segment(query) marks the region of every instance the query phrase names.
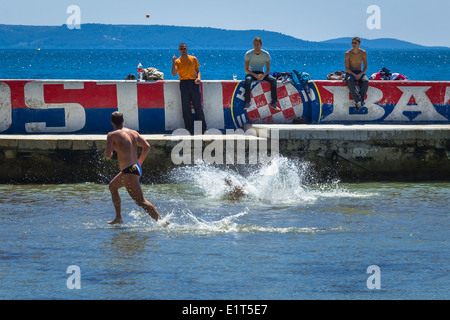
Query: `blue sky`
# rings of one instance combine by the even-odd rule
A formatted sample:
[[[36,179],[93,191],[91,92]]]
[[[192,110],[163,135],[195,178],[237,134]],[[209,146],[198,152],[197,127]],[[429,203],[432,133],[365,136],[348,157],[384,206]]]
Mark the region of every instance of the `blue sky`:
[[[0,0],[0,24],[45,25],[64,25],[70,15],[66,12],[69,5],[79,5],[81,23],[128,24],[151,24],[210,27],[237,30],[260,29],[279,32],[305,40],[320,41],[341,37],[358,36],[371,39],[380,38],[394,38],[428,46],[450,46],[450,0],[313,0],[228,0],[224,1],[208,0],[88,0]],[[380,29],[369,29],[366,24],[374,12],[367,13],[367,8],[372,5],[378,6],[380,14]],[[150,18],[146,19],[146,14],[150,14]]]

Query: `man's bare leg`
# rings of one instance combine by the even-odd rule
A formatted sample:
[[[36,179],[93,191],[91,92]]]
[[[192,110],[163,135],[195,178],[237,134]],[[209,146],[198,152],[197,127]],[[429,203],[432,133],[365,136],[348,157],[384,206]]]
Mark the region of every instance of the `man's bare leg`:
[[[129,174],[125,174],[123,177],[123,181],[126,188],[131,197],[136,203],[138,205],[146,211],[153,219],[157,221],[157,220],[162,219],[161,215],[159,214],[154,205],[144,198],[140,183],[139,182],[139,178],[137,175]]]
[[[122,224],[123,220],[121,216],[121,198],[118,190],[122,187],[124,187],[123,177],[123,173],[120,173],[110,182],[109,187],[111,193],[112,199],[113,204],[115,209],[116,215],[115,219],[111,221],[108,221],[108,224]]]

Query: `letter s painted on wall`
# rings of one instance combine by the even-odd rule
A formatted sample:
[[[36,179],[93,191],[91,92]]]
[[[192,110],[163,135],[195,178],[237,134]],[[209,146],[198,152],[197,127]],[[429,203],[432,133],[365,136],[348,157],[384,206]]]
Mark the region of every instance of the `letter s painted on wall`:
[[[46,122],[35,122],[25,123],[25,128],[28,133],[33,133],[37,132],[42,133],[52,133],[75,132],[84,128],[86,121],[86,117],[84,107],[77,103],[47,104],[44,98],[44,82],[34,81],[26,84],[24,89],[25,97],[25,103],[28,108],[41,109],[64,109],[65,119],[65,126],[61,127],[47,127]],[[65,89],[83,89],[84,85],[83,83],[66,83],[64,85]],[[51,84],[51,82],[45,82],[45,84]]]

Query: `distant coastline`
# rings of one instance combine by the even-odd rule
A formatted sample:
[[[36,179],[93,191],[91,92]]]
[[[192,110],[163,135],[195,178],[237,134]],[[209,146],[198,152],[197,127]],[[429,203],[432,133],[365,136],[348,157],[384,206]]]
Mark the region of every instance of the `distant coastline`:
[[[254,37],[258,36],[263,38],[265,48],[272,50],[276,49],[295,50],[342,50],[349,49],[350,37],[340,38],[317,42],[304,40],[276,32],[261,30],[229,30],[213,28],[154,25],[117,25],[95,24],[82,24],[80,29],[69,29],[66,25],[56,26],[42,26],[4,25],[0,24],[0,49],[35,49],[39,48],[60,49],[164,49],[177,47],[180,42],[187,42],[191,48],[200,49],[224,49],[239,50],[248,49]],[[449,49],[449,47],[436,47],[424,46],[405,41],[390,38],[368,40],[363,38],[361,47],[368,49],[382,49],[393,50],[397,49],[410,50],[422,50]]]

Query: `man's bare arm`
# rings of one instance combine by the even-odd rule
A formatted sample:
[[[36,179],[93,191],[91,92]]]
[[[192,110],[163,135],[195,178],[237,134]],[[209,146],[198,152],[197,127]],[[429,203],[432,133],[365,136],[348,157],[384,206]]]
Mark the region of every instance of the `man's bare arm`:
[[[111,159],[112,155],[113,155],[114,147],[113,140],[110,133],[109,135],[108,133],[107,137],[107,141],[106,145],[105,156],[107,159]]]
[[[174,56],[173,57],[172,69],[171,72],[172,70],[172,75],[175,76],[177,75],[177,72],[175,62],[177,58]]]
[[[245,60],[245,73],[253,76],[256,77],[256,74],[255,74],[249,70],[250,61],[249,60]]]
[[[201,74],[198,68],[194,71],[196,71],[197,79],[195,81],[196,84],[200,84],[201,82]]]
[[[266,71],[263,75],[263,79],[264,78],[269,74],[270,74],[270,60],[266,62]]]
[[[362,70],[362,74],[363,74],[368,70],[367,59],[367,54],[365,51],[363,54],[363,60],[362,60],[364,65],[364,69]]]
[[[151,148],[149,143],[139,134],[138,133],[137,142],[138,146],[142,147],[142,152],[138,161],[141,166],[142,164],[146,158]]]

